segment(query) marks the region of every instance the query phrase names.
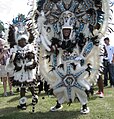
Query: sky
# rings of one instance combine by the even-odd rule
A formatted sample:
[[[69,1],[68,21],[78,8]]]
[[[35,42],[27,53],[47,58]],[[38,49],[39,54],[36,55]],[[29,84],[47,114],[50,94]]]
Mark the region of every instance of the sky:
[[[14,17],[15,17],[20,13],[22,13],[26,15],[30,9],[31,8],[27,5],[28,1],[31,1],[29,0],[0,0],[0,20],[1,20],[5,23],[10,23]],[[114,32],[110,33],[112,34],[106,35],[104,36],[107,37],[108,35],[109,39],[110,37],[111,43],[114,47]],[[110,0],[110,1],[114,3],[114,0]],[[110,27],[114,29],[114,25],[112,26]],[[113,23],[114,21],[114,17],[112,21]],[[114,16],[114,12],[113,15],[111,16]],[[114,6],[113,9],[114,11]]]
[[[12,18],[17,16],[19,14],[17,13],[22,13],[26,15],[30,9],[28,5],[27,6],[27,2],[30,0],[0,0],[0,20],[2,20],[4,22],[11,22]]]

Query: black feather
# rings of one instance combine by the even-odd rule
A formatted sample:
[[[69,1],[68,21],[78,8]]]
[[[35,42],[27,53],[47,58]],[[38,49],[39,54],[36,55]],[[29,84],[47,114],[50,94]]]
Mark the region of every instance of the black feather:
[[[64,64],[60,64],[58,67],[58,68],[62,68],[64,71]]]
[[[10,25],[9,28],[8,37],[7,41],[9,42],[11,49],[15,44],[16,46],[15,37],[15,27],[12,25]]]
[[[76,66],[78,66],[73,63],[70,63],[70,65],[74,68],[72,69],[76,70]]]

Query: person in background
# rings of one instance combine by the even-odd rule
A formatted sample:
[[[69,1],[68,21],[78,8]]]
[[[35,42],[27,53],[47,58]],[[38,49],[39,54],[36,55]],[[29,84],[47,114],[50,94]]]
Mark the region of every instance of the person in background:
[[[110,80],[110,86],[113,87],[114,87],[114,47],[110,45],[110,40],[107,36],[106,38],[104,38],[105,47],[107,54],[104,58],[104,86],[108,86],[108,80]]]
[[[3,86],[2,76],[1,78],[0,81],[1,79],[1,83]]]
[[[98,89],[99,90],[95,93],[101,98],[105,97],[104,96],[104,87],[103,82],[102,75],[99,75],[99,77],[97,81]]]
[[[36,111],[35,110],[35,106],[38,101],[38,97],[35,90],[35,86],[37,85],[36,78],[36,59],[34,48],[32,44],[28,42],[30,37],[30,34],[26,28],[25,24],[22,22],[18,21],[18,28],[16,25],[15,30],[15,31],[11,28],[9,31],[9,39],[11,42],[12,38],[13,37],[10,37],[11,34],[14,34],[15,36],[14,42],[16,42],[16,46],[15,44],[10,50],[10,56],[8,60],[7,59],[7,63],[6,68],[8,72],[9,69],[13,71],[13,76],[14,76],[12,81],[12,85],[20,88],[20,93],[19,104],[17,106],[18,109],[26,110],[27,107],[26,102],[27,104],[26,89],[29,89],[31,93],[32,101],[32,112]],[[20,18],[20,16],[17,17]]]
[[[6,48],[5,47],[5,40],[1,38],[0,39],[0,77],[2,78],[4,91],[4,96],[7,96],[7,80],[9,85],[10,90],[10,94],[14,93],[13,92],[12,89],[12,85],[8,77],[7,72],[5,69],[6,61],[8,59],[9,55],[8,49]]]
[[[106,69],[109,62],[108,60],[107,62],[107,57],[108,55],[104,44],[103,49],[104,50],[103,57],[103,61],[104,69],[99,76],[97,80],[98,90],[96,93],[100,98],[103,98],[104,96],[104,86],[107,86],[108,84],[107,78],[105,77],[104,83],[103,80],[103,73]]]

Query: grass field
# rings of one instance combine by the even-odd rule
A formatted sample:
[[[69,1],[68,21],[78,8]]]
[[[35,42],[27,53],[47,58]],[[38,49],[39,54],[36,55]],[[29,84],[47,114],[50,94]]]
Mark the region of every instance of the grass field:
[[[31,114],[32,106],[30,105],[31,101],[31,96],[29,92],[26,94],[28,99],[27,102],[27,110],[19,110],[15,107],[18,105],[19,93],[15,93],[13,96],[3,97],[3,88],[1,84],[0,87],[0,119],[114,119],[114,88],[104,88],[105,96],[104,98],[99,98],[98,96],[94,95],[89,97],[91,98],[87,100],[89,100],[88,105],[90,109],[90,113],[85,115],[84,114],[80,114],[80,110],[81,106],[79,102],[77,100],[69,106],[67,104],[63,104],[63,109],[59,111],[55,112],[50,112],[50,107],[56,104],[56,98],[51,96],[46,95],[42,92],[41,96],[40,94],[39,97],[39,101],[37,105],[36,106],[36,110],[34,114]],[[16,90],[14,87],[14,91]]]

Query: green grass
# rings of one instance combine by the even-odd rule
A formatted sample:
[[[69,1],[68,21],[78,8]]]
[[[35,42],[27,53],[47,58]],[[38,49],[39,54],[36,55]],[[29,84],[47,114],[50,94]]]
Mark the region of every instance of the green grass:
[[[4,97],[2,96],[3,92],[3,88],[1,84],[0,86],[0,119],[114,119],[114,88],[104,88],[105,96],[104,98],[100,98],[95,95],[91,96],[89,100],[88,105],[90,109],[90,113],[85,115],[84,114],[80,114],[80,109],[81,105],[80,104],[77,100],[69,106],[67,104],[63,104],[63,109],[57,112],[50,112],[50,107],[56,104],[56,98],[48,96],[43,93],[39,96],[39,101],[37,105],[36,106],[36,110],[34,114],[31,114],[32,106],[30,105],[31,101],[31,97],[30,93],[28,93],[26,94],[28,99],[27,102],[27,110],[19,110],[15,107],[18,105],[19,95],[19,93],[15,93],[15,95],[13,96]],[[14,87],[14,91],[16,90]],[[44,96],[44,100],[43,98]]]

